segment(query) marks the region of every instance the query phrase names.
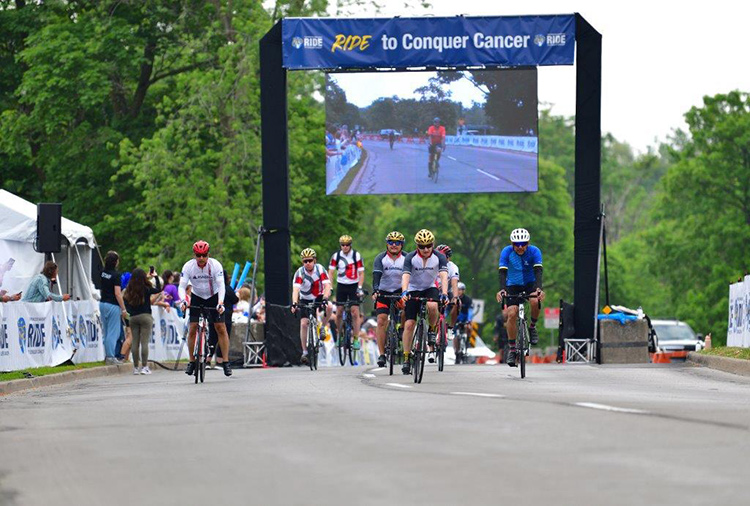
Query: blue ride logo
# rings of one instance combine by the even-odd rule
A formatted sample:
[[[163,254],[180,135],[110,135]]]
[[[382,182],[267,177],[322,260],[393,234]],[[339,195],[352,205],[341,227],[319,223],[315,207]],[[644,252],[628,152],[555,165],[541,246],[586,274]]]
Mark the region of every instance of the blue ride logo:
[[[9,345],[7,337],[7,324],[4,320],[0,325],[0,356],[4,356],[9,355]]]
[[[70,337],[75,348],[83,347],[83,348],[87,347],[85,341],[81,340],[79,337],[76,326],[76,320],[74,316],[72,319],[70,318],[67,319],[67,327],[68,325],[67,332]]]
[[[58,320],[58,317],[54,316],[52,318],[52,345],[54,351],[62,344],[62,335],[60,327]]]
[[[45,346],[45,325],[43,320],[36,322],[31,321],[27,324],[24,318],[19,318],[17,323],[19,335],[19,343],[22,353],[37,354],[43,354]]]
[[[160,318],[160,333],[162,345],[164,346],[166,345],[167,335],[167,325],[166,320],[162,318],[161,320]]]

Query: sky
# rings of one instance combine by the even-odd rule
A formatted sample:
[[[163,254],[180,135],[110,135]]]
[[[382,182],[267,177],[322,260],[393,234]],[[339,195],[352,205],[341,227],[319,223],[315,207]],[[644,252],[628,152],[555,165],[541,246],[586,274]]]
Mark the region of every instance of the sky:
[[[683,115],[692,107],[702,105],[702,97],[737,90],[750,92],[750,35],[746,29],[750,18],[750,1],[713,0],[707,3],[688,1],[638,0],[616,3],[599,0],[512,2],[497,0],[473,0],[465,2],[432,0],[430,9],[404,7],[403,1],[384,0],[380,13],[364,10],[356,12],[356,17],[487,15],[500,16],[580,13],[603,37],[602,70],[602,133],[612,133],[620,142],[627,142],[639,153],[666,141],[675,129],[687,130]],[[541,67],[539,73],[539,106],[550,105],[554,114],[572,117],[575,112],[575,66],[563,67]]]
[[[437,72],[412,71],[408,72],[346,73],[330,74],[346,93],[347,101],[361,108],[367,107],[379,98],[396,96],[401,99],[420,99],[421,95],[413,92],[418,88],[429,84],[429,79],[437,76]],[[460,102],[466,108],[471,108],[474,102],[484,103],[486,98],[483,93],[479,90],[465,78],[447,85],[440,86],[445,91],[451,91],[451,101]]]

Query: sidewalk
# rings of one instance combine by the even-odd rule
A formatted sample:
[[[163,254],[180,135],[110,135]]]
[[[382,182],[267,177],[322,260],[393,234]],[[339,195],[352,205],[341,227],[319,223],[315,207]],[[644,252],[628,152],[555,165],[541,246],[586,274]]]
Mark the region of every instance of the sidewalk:
[[[90,379],[119,374],[132,373],[133,368],[132,363],[126,363],[119,365],[113,365],[68,371],[57,374],[51,374],[33,378],[12,380],[6,382],[0,383],[0,397],[8,394],[35,388],[62,384],[84,379]]]
[[[734,374],[746,376],[750,376],[750,360],[739,359],[702,354],[694,352],[689,352],[687,356],[687,360],[696,364]]]

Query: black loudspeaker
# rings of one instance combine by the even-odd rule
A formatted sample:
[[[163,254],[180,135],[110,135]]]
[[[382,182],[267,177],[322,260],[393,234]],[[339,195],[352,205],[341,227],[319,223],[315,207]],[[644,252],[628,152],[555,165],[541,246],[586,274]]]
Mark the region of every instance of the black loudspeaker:
[[[39,203],[37,206],[37,234],[36,249],[38,252],[51,253],[59,253],[61,250],[61,230],[62,204],[58,203]]]

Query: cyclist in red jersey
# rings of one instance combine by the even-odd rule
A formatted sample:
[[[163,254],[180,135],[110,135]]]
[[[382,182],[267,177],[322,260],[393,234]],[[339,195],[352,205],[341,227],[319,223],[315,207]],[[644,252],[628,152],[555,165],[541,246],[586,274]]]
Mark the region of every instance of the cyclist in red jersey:
[[[433,124],[428,129],[426,133],[429,136],[430,142],[428,149],[429,154],[428,169],[431,176],[432,174],[431,168],[434,157],[436,162],[439,161],[441,154],[445,149],[445,142],[446,134],[445,127],[441,126],[439,117],[434,117]]]

